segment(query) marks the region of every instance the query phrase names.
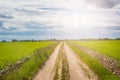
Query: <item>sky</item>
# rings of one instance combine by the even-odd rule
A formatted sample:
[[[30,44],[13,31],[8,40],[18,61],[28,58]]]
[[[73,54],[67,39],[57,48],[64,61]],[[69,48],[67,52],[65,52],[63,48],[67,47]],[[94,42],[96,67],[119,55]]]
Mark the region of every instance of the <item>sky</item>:
[[[92,38],[115,38],[120,37],[120,0],[0,0],[0,41],[3,40],[7,40],[16,39],[20,40],[27,39],[38,39],[36,40],[43,39],[41,40],[54,38],[59,39],[73,39]]]

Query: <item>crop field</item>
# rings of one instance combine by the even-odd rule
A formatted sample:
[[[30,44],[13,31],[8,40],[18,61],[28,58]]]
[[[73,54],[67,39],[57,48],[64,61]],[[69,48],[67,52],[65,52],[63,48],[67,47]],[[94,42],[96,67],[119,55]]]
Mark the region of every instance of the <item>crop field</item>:
[[[120,40],[97,40],[99,41],[96,40],[94,41],[72,41],[72,42],[81,46],[83,46],[91,49],[102,53],[115,59],[120,60]]]
[[[4,67],[13,63],[17,61],[17,60],[21,60],[20,59],[29,55],[36,49],[38,48],[42,48],[47,46],[53,43],[54,42],[12,42],[2,43],[1,41],[0,46],[0,69],[4,68]]]

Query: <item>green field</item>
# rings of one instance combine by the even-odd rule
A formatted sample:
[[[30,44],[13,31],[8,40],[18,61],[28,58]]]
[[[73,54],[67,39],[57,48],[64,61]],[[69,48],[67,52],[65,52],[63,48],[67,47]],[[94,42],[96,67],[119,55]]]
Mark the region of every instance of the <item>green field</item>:
[[[48,46],[56,42],[1,42],[0,45],[0,69],[4,68],[6,66],[14,63],[22,58],[23,58],[31,54],[35,49],[39,48],[43,48]]]
[[[120,60],[120,40],[92,40],[90,41],[70,41],[73,43],[86,47],[96,51],[101,52],[101,53],[116,59],[119,60]]]

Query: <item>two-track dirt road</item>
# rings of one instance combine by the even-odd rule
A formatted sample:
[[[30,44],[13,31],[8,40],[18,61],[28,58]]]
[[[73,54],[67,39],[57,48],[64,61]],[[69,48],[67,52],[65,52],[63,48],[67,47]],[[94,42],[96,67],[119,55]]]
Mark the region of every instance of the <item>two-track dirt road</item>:
[[[66,69],[70,71],[68,71],[69,73],[69,78],[64,79],[67,80],[98,80],[96,75],[92,72],[86,64],[82,62],[76,54],[76,53],[73,52],[68,46],[65,42],[63,43],[64,42],[60,43],[50,57],[46,62],[46,63],[43,67],[43,68],[39,70],[37,74],[33,80],[57,80],[59,79],[54,79],[55,75],[54,71],[55,65],[57,58],[58,55],[60,51],[61,50],[65,50],[63,51],[65,54],[67,59],[66,59],[68,63],[68,69]],[[62,79],[60,80],[65,80],[61,78],[58,80]],[[59,49],[62,47],[63,47],[63,49]],[[63,74],[62,71],[61,73]],[[64,46],[61,46],[62,45]],[[64,65],[63,66],[64,68]]]

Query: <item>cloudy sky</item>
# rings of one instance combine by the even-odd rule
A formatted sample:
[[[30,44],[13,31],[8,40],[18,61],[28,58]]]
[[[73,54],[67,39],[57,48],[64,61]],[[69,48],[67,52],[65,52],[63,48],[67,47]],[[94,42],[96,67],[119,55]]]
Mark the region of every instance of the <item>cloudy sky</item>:
[[[120,37],[120,0],[0,0],[0,40],[22,39],[49,39],[53,38],[62,39],[71,39],[90,38],[104,38],[108,37],[109,38],[113,38]]]

